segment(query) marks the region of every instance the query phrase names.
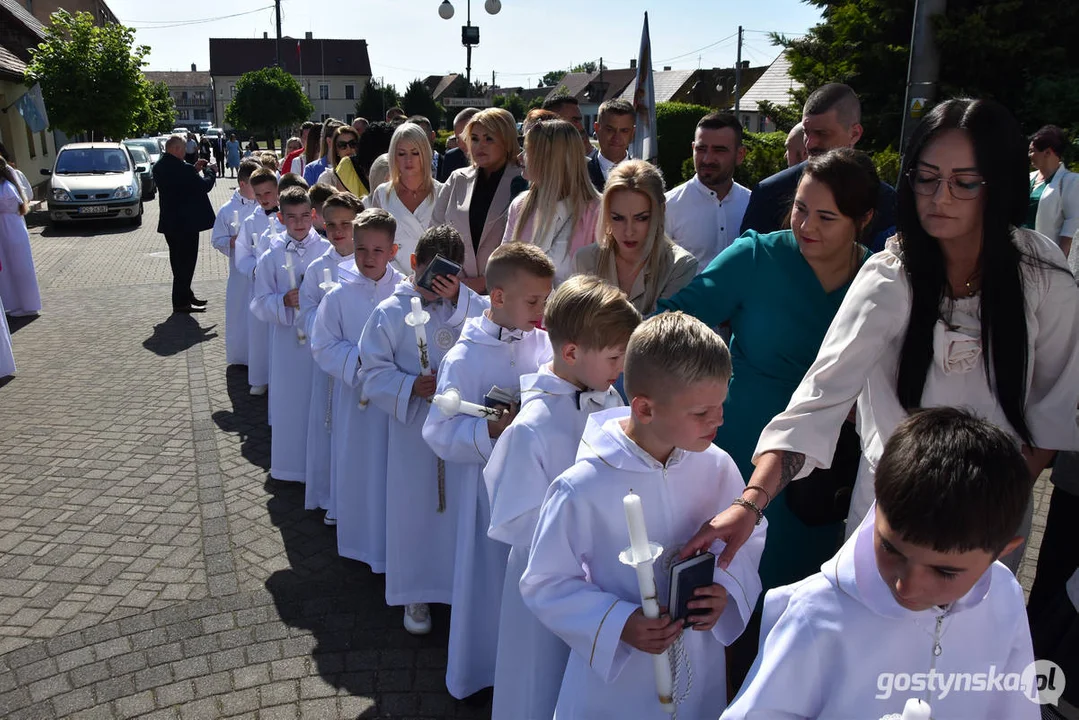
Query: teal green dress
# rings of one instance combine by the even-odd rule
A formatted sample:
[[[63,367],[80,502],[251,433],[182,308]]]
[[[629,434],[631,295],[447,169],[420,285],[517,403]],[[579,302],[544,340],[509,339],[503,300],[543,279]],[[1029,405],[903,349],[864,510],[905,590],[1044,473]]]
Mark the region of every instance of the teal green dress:
[[[733,457],[747,483],[753,471],[752,457],[760,434],[771,418],[783,411],[813,361],[850,284],[827,293],[803,257],[791,230],[762,235],[750,230],[714,259],[706,270],[673,297],[659,301],[658,310],[681,310],[716,328],[726,321],[732,329],[731,347],[733,375],[724,409],[724,422],[716,434],[715,443]],[[782,493],[770,503],[765,513],[769,523],[760,572],[764,590],[792,583],[820,570],[820,565],[834,554],[843,540],[843,523],[815,527],[807,526],[789,511]],[[866,250],[861,263],[870,256]]]

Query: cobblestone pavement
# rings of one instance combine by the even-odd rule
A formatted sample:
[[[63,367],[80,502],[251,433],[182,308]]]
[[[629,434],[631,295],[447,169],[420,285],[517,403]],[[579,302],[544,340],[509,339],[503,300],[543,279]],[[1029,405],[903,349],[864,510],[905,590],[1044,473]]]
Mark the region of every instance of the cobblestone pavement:
[[[425,638],[413,638],[401,628],[401,611],[384,607],[382,581],[360,564],[337,558],[333,530],[303,508],[303,487],[269,480],[266,400],[248,396],[245,369],[224,363],[224,293],[227,262],[203,237],[194,291],[211,303],[205,315],[170,315],[170,273],[163,238],[156,233],[157,202],[150,202],[141,228],[84,224],[56,231],[34,226],[30,234],[46,311],[39,319],[11,322],[19,376],[0,387],[0,717],[9,718],[366,718],[385,717],[476,718],[489,716],[489,707],[471,707],[450,698],[444,687],[448,610],[435,607],[435,633]],[[1038,488],[1033,551],[1037,548],[1048,502],[1044,479]],[[224,179],[211,195],[216,208],[230,195],[235,183]],[[1034,567],[1028,559],[1019,575],[1028,588]]]

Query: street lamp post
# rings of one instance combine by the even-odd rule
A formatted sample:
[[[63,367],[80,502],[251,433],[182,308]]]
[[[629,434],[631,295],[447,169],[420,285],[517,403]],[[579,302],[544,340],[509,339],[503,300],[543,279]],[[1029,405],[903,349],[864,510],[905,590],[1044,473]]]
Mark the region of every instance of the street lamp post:
[[[471,25],[471,0],[466,0],[466,25],[462,26],[462,43],[466,48],[466,81],[469,93],[471,90],[471,55],[473,46],[479,45],[479,27]],[[453,17],[455,10],[450,0],[443,0],[438,11],[441,18],[448,20]],[[484,7],[488,14],[494,15],[501,11],[501,0],[485,0]]]

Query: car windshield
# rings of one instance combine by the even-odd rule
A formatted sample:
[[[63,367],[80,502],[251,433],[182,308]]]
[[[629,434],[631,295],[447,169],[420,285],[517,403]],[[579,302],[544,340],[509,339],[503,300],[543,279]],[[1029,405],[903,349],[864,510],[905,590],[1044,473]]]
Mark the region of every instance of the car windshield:
[[[129,146],[128,149],[133,159],[136,164],[147,164],[150,162],[149,157],[145,151],[141,147],[135,146]]]
[[[76,148],[62,150],[56,161],[56,174],[104,174],[123,173],[131,170],[127,155],[121,148]]]
[[[133,140],[125,141],[125,145],[130,148],[138,148],[144,151],[148,154],[160,154],[160,147],[158,142],[151,139],[145,140]],[[141,161],[136,158],[137,163]]]

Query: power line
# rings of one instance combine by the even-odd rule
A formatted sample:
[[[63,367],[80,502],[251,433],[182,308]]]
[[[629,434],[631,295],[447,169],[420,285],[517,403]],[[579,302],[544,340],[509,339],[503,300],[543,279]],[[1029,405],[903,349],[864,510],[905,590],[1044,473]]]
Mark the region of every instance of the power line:
[[[274,5],[270,5],[243,12],[222,16],[181,21],[177,20],[170,20],[166,21],[152,20],[138,21],[140,20],[126,21],[125,25],[139,29],[162,29],[178,27],[183,27],[214,22],[222,20],[254,14],[269,9],[273,9]]]
[[[654,64],[661,64],[693,55],[733,39],[737,37],[738,33],[736,32],[731,35],[709,44],[703,47],[673,57],[662,59],[658,59],[653,61]]]

